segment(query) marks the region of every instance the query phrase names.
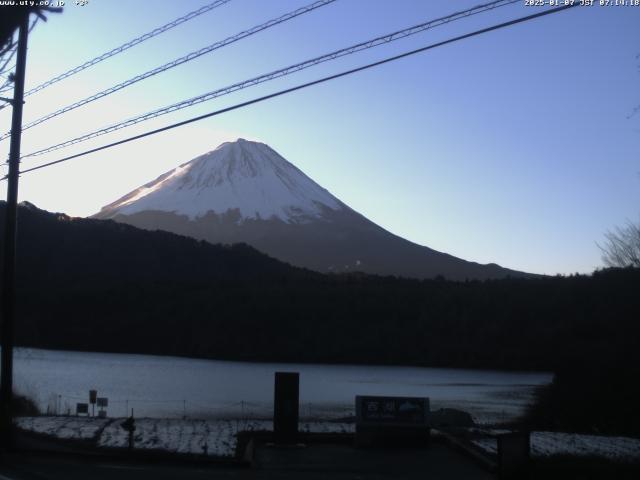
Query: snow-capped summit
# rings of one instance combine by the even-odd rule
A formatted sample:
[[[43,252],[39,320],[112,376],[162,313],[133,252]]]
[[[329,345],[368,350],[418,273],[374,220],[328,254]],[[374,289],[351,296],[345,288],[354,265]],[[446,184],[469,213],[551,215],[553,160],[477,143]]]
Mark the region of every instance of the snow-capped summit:
[[[114,220],[150,230],[164,230],[215,243],[246,243],[276,258],[292,264],[324,272],[360,271],[370,273],[421,278],[431,278],[441,274],[450,279],[495,278],[523,274],[492,264],[482,265],[457,258],[408,241],[385,230],[348,207],[265,144],[238,139],[234,142],[224,143],[214,150],[181,165],[105,207],[93,217]],[[425,223],[429,219],[417,219]]]
[[[266,219],[276,218],[288,223],[320,216],[325,209],[336,210],[343,208],[343,204],[272,149],[266,144],[239,139],[234,142],[223,143],[216,149],[175,168],[102,209],[100,215],[129,215],[148,210],[170,212],[181,215],[185,215],[194,220],[211,212],[221,214],[237,209],[243,219]]]

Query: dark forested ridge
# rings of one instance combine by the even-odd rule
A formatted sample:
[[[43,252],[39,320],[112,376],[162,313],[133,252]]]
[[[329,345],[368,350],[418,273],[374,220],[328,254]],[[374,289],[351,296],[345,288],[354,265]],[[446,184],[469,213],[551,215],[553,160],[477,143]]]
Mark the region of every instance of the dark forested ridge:
[[[420,281],[358,274],[324,275],[283,264],[245,245],[221,246],[162,232],[150,232],[110,221],[71,218],[26,206],[19,210],[18,294],[16,336],[19,345],[47,348],[174,355],[239,360],[420,365],[477,368],[550,370],[557,374],[553,386],[545,391],[529,419],[534,428],[640,435],[640,417],[636,413],[640,387],[640,269],[606,270],[587,276],[545,277],[459,282],[440,279]],[[4,204],[0,204],[0,222],[4,217]]]
[[[218,246],[163,232],[150,232],[110,221],[71,218],[24,206],[19,211],[18,306],[16,331],[18,344],[47,348],[178,355],[225,359],[400,364],[461,367],[557,370],[568,365],[590,361],[637,362],[636,346],[640,331],[640,272],[636,270],[601,271],[589,276],[555,277],[462,282],[451,282],[441,279],[421,281],[363,275],[323,275],[289,266],[270,258],[245,245]]]

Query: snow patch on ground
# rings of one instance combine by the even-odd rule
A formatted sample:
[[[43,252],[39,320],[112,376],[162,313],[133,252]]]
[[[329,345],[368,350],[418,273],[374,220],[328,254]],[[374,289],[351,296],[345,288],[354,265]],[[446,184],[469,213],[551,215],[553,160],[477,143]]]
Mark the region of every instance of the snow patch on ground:
[[[134,440],[135,448],[144,449],[158,449],[177,453],[196,454],[206,454],[216,456],[230,456],[234,454],[236,445],[235,436],[239,432],[237,422],[226,420],[213,421],[209,420],[150,419],[137,419]],[[98,441],[98,446],[107,447],[126,448],[128,444],[128,433],[120,425],[121,421],[116,421],[104,430]]]
[[[205,455],[215,457],[231,457],[235,455],[238,433],[244,431],[270,431],[274,428],[271,420],[251,419],[168,419],[140,418],[135,421],[134,445],[136,449],[159,450],[184,454]],[[551,432],[531,432],[531,456],[537,458],[561,455],[580,456],[594,456],[620,462],[640,461],[640,439],[620,437]],[[128,444],[128,433],[120,426],[124,419],[102,419],[82,417],[20,417],[15,422],[20,429],[58,438],[93,441],[96,446],[104,448],[126,448]],[[301,421],[298,430],[305,433],[355,433],[355,423],[320,421]],[[474,433],[482,435],[471,442],[488,454],[497,455],[497,440],[495,435],[508,432],[508,430],[485,429],[472,429]]]
[[[140,418],[135,420],[134,448],[146,450],[162,450],[175,453],[203,455],[218,457],[230,457],[235,455],[238,433],[244,431],[273,430],[272,420],[243,420],[223,419],[213,420]],[[100,448],[128,448],[128,432],[121,427],[124,418],[107,420],[82,417],[22,417],[17,420],[17,424],[21,429],[54,437],[68,439],[91,440]],[[302,432],[325,433],[354,433],[354,424],[330,422],[301,422],[298,429]]]
[[[530,440],[531,444],[531,456],[535,458],[564,455],[575,456],[593,456],[623,462],[640,460],[640,439],[621,437],[554,432],[532,432]],[[474,444],[486,452],[492,454],[497,454],[497,438],[489,436],[472,440]],[[492,431],[492,434],[500,433]]]
[[[95,438],[98,434],[112,419],[104,419],[80,417],[53,417],[46,416],[42,417],[20,417],[16,419],[16,425],[21,429],[37,433],[49,435],[64,439],[71,439],[86,440]]]

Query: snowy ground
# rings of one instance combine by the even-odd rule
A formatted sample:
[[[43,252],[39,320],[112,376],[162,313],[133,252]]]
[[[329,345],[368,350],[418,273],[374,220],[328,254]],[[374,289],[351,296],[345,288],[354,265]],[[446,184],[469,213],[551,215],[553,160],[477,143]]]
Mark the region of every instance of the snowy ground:
[[[531,456],[535,458],[563,455],[574,456],[594,456],[620,462],[640,461],[640,439],[620,437],[554,432],[532,432],[530,437],[531,451]],[[488,435],[471,441],[477,446],[489,454],[497,454],[497,438]],[[496,434],[504,432],[495,430],[484,432],[488,434]]]
[[[96,438],[100,432],[112,420],[95,418],[77,417],[48,417],[19,417],[16,422],[19,427],[25,430],[41,433],[64,439],[73,439],[86,440]]]
[[[135,449],[158,449],[172,452],[224,457],[229,457],[235,454],[237,432],[244,431],[273,430],[272,422],[267,420],[233,420],[229,419],[207,420],[157,419],[144,418],[136,420],[136,429],[134,439]],[[90,440],[100,447],[108,447],[124,448],[128,446],[128,433],[120,426],[124,419],[95,419],[83,417],[22,417],[17,420],[18,426],[25,430],[67,439]],[[298,430],[303,432],[326,433],[345,433],[354,431],[354,424],[327,422],[301,422]]]
[[[235,454],[237,432],[244,431],[273,430],[272,422],[268,420],[246,419],[242,420],[222,419],[197,420],[191,419],[160,419],[143,418],[136,419],[135,448],[161,450],[172,452],[223,457],[230,457]],[[546,457],[558,455],[585,456],[594,456],[622,462],[640,461],[640,439],[551,432],[531,432],[531,453],[533,457]],[[22,429],[59,438],[91,441],[98,447],[126,448],[128,444],[128,433],[119,426],[125,419],[100,419],[81,417],[43,417],[20,417],[16,423]],[[320,433],[354,433],[354,423],[319,421],[302,421],[299,426],[300,431]],[[497,442],[495,435],[507,430],[473,429],[479,437],[472,441],[475,445],[490,454],[497,454]]]
[[[246,419],[242,420],[226,419],[212,419],[206,420],[141,418],[136,420],[135,448],[161,450],[172,452],[221,457],[233,457],[236,449],[236,435],[242,431],[273,430],[273,423],[269,420]],[[546,457],[558,455],[587,456],[601,457],[616,461],[640,461],[640,439],[552,432],[531,432],[531,456],[536,457]],[[59,438],[92,441],[97,447],[110,448],[125,448],[128,444],[128,434],[120,425],[125,419],[103,419],[80,417],[43,417],[20,417],[17,422],[22,429]],[[354,433],[354,423],[318,421],[312,422],[301,421],[299,428],[301,432],[330,433]],[[497,441],[494,435],[506,432],[506,430],[474,430],[479,437],[472,440],[475,445],[490,454],[497,454]]]

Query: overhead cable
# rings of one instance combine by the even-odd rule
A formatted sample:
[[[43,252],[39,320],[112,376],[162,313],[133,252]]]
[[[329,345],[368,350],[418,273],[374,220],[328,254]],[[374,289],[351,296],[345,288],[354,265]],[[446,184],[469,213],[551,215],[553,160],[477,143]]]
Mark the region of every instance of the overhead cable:
[[[355,73],[388,63],[442,46],[479,35],[555,13],[579,6],[578,2],[550,9],[478,30],[397,55],[359,67],[328,76],[247,101],[160,128],[104,145],[24,170],[20,173],[26,173],[42,169],[93,153],[104,150],[192,123],[274,98]]]
[[[213,2],[176,19],[168,23],[129,41],[111,50],[89,60],[25,92],[25,97],[35,93],[52,85],[77,73],[125,51],[147,40],[163,33],[179,25],[210,11],[231,1],[232,0],[217,0]]]
[[[170,113],[253,86],[300,71],[313,66],[364,50],[372,48],[410,36],[429,29],[496,8],[518,2],[521,0],[498,0],[440,18],[423,23],[338,50],[274,71],[190,98],[102,128],[45,148],[26,154],[21,158],[26,158],[40,155],[122,129],[153,118]]]
[[[74,103],[66,106],[28,123],[22,126],[23,131],[42,123],[53,118],[116,92],[134,84],[170,69],[193,60],[203,55],[224,47],[236,42],[242,39],[292,19],[326,5],[334,2],[337,0],[318,0],[313,3],[295,10],[279,17],[273,19],[203,48],[192,52],[186,55],[122,82]],[[10,131],[0,136],[0,140],[10,137]]]

